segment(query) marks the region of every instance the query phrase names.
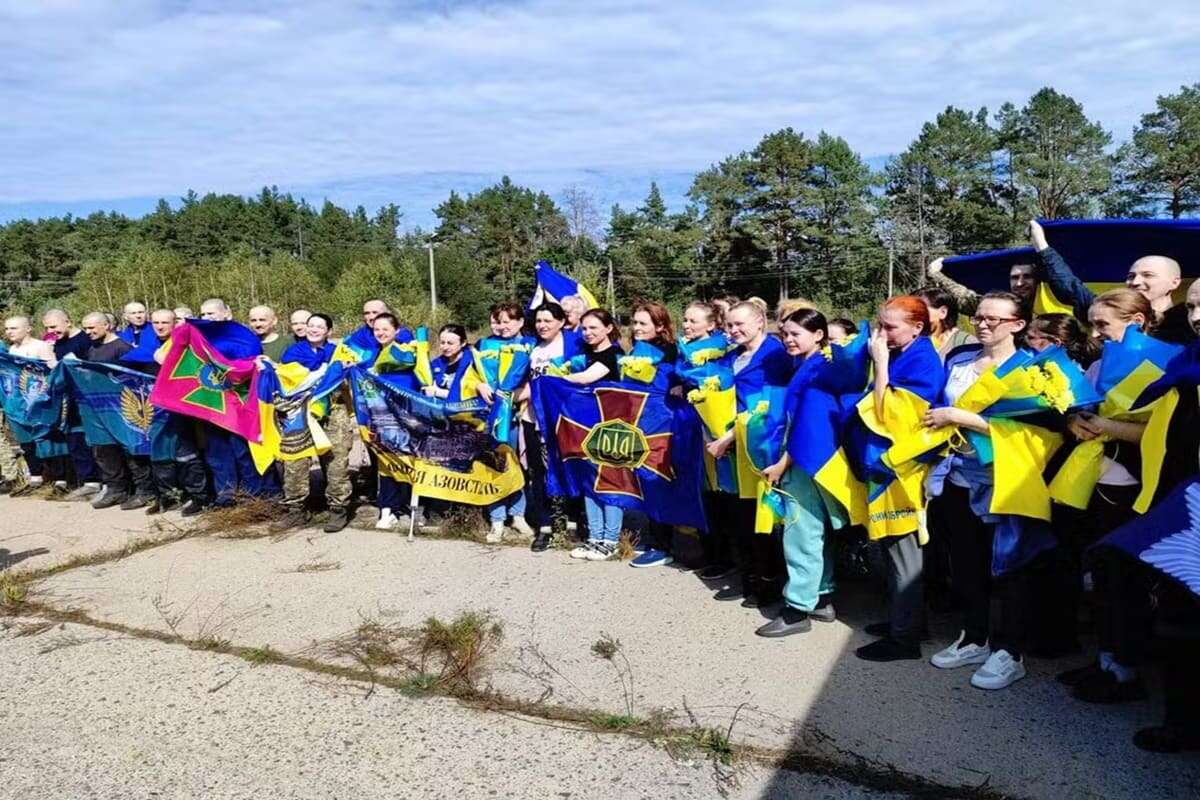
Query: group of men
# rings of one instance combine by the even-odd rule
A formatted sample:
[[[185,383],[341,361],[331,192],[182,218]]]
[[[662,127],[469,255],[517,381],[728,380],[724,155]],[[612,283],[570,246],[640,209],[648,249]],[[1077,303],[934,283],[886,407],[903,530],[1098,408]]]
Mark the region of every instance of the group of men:
[[[68,400],[66,433],[54,455],[39,455],[38,442],[18,443],[0,412],[0,493],[21,494],[50,483],[62,500],[88,500],[94,508],[144,509],[149,515],[178,507],[188,517],[209,507],[229,506],[239,494],[274,498],[281,492],[277,472],[258,473],[244,439],[218,427],[172,413],[168,422],[175,445],[171,461],[155,461],[149,456],[131,456],[118,445],[88,446],[74,401]],[[51,367],[66,358],[114,364],[156,375],[165,356],[173,328],[194,315],[187,307],[149,311],[141,302],[131,302],[123,307],[123,326],[105,312],[86,313],[77,327],[66,310],[52,308],[42,316],[44,338],[35,337],[30,318],[16,315],[5,320],[3,349],[14,355],[40,360]],[[260,305],[250,309],[245,323],[258,339],[264,356],[279,363],[285,350],[305,338],[311,312],[299,308],[290,314],[287,331],[280,334],[277,314],[270,306]],[[233,320],[233,314],[224,300],[215,297],[202,302],[198,318],[211,321]],[[363,322],[368,330],[375,317],[389,309],[382,300],[368,300],[363,306]]]

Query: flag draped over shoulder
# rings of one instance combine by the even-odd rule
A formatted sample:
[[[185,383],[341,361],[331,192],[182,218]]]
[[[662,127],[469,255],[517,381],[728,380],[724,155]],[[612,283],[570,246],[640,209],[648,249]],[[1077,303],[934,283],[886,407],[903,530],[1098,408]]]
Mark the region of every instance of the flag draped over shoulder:
[[[1105,343],[1100,361],[1096,390],[1103,398],[1096,413],[1105,418],[1124,421],[1149,422],[1159,401],[1134,411],[1134,403],[1145,389],[1164,375],[1169,361],[1184,350],[1182,346],[1159,341],[1145,334],[1135,326],[1129,326],[1120,342],[1110,341]],[[1086,509],[1103,469],[1104,446],[1110,437],[1103,435],[1076,445],[1058,471],[1050,485],[1051,495],[1058,502],[1077,508]],[[1156,483],[1165,443],[1152,430],[1150,436],[1143,435],[1140,447],[1144,454],[1142,480],[1143,486]]]
[[[249,442],[252,458],[259,473],[265,473],[274,461],[294,461],[318,456],[328,451],[331,445],[317,419],[328,412],[324,401],[343,386],[346,379],[346,368],[344,364],[334,361],[311,371],[299,363],[275,364],[263,363],[256,387],[260,420],[261,442]]]
[[[207,326],[196,325],[189,321],[173,329],[170,347],[154,385],[150,402],[164,409],[200,419],[239,435],[251,442],[261,442],[261,423],[257,385],[259,372],[254,355],[234,358],[226,357],[222,352],[245,353],[253,350],[236,328],[224,327],[224,323],[211,323]],[[210,340],[201,330],[206,330],[218,338]]]
[[[495,394],[488,421],[489,430],[495,441],[516,446],[517,429],[513,426],[515,392],[528,377],[534,340],[526,337],[519,336],[509,339],[488,337],[480,341],[472,352],[475,370],[481,381],[491,386]]]
[[[600,307],[595,296],[582,284],[569,277],[558,272],[547,262],[543,260],[536,263],[535,270],[536,287],[527,307],[531,310],[546,302],[560,303],[564,297],[575,295],[583,299],[589,309]]]
[[[599,502],[641,512],[661,523],[707,528],[701,501],[702,473],[702,446],[701,423],[694,411],[678,400],[645,385],[626,381],[605,381],[581,387],[555,376],[536,377],[532,384],[533,404],[546,443],[548,467],[547,492],[555,496],[589,496]]]
[[[23,444],[43,441],[59,428],[65,417],[62,369],[58,367],[51,369],[45,362],[0,351],[0,394],[7,423],[17,441]]]
[[[154,376],[114,364],[83,361],[72,358],[62,361],[72,394],[78,405],[87,443],[92,446],[118,445],[132,456],[147,456],[158,461],[169,461],[174,455],[174,438],[167,429],[168,411],[152,404],[150,399],[154,382]]]
[[[377,457],[380,472],[412,485],[414,496],[430,497],[473,505],[488,505],[504,499],[524,487],[524,477],[515,453],[507,444],[497,444],[486,429],[487,407],[479,398],[459,403],[428,397],[415,390],[409,375],[373,374],[360,366],[350,371],[356,417],[362,433]]]
[[[1150,566],[1182,584],[1193,593],[1200,596],[1200,477],[1193,477],[1178,486],[1146,513],[1132,520],[1101,539],[1094,547],[1112,547]]]

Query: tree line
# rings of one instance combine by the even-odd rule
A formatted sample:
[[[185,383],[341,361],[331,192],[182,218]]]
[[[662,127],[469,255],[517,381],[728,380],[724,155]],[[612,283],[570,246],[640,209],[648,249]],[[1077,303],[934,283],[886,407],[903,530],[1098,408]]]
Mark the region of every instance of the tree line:
[[[474,194],[453,193],[437,207],[435,230],[400,233],[401,213],[393,203],[370,214],[361,206],[350,211],[327,201],[320,208],[270,187],[251,197],[188,192],[175,206],[164,200],[141,219],[109,213],[14,221],[0,227],[0,306],[34,313],[54,303],[73,310],[116,309],[133,297],[153,305],[197,305],[205,296],[224,296],[241,312],[256,303],[327,310],[352,325],[363,296],[389,298],[409,320],[433,324],[452,318],[474,327],[486,324],[486,308],[497,299],[530,295],[533,262],[545,258],[604,297],[622,308],[639,298],[661,299],[678,308],[694,297],[759,295],[769,299],[802,294],[844,313],[863,313],[886,294],[921,285],[926,264],[935,256],[1005,247],[1022,242],[1027,218],[1186,216],[1200,210],[1200,89],[1200,82],[1159,98],[1125,142],[1114,148],[1114,136],[1070,97],[1045,87],[1020,107],[1007,102],[994,112],[949,107],[923,126],[913,143],[875,172],[845,139],[821,131],[813,138],[790,128],[768,133],[751,149],[725,158],[694,177],[685,209],[671,213],[655,183],[636,209],[613,205],[605,220],[589,192],[572,186],[557,199],[505,179]],[[432,246],[437,268],[438,311],[430,312],[428,259]]]

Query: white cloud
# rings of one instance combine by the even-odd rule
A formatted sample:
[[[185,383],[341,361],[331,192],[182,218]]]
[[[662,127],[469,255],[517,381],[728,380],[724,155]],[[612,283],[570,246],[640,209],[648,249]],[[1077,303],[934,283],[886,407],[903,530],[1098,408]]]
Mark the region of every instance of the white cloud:
[[[776,0],[751,4],[541,0],[506,3],[288,3],[259,5],[138,1],[116,3],[13,3],[0,8],[0,49],[7,61],[0,82],[0,203],[180,194],[183,190],[250,191],[263,184],[312,185],[398,174],[567,170],[591,167],[670,170],[699,168],[753,145],[763,133],[787,125],[815,134],[821,127],[846,137],[864,155],[902,150],[928,118],[949,104],[971,107],[1019,102],[1047,83],[1074,96],[1119,136],[1124,136],[1157,95],[1200,78],[1200,19],[1190,2],[1160,2],[1151,7],[1096,3],[810,3]]]

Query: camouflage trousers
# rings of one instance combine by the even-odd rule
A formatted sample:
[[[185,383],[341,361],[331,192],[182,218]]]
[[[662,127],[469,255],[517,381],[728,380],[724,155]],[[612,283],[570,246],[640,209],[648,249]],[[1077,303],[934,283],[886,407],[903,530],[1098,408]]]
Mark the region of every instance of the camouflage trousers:
[[[326,481],[326,499],[330,508],[347,509],[352,497],[352,487],[349,472],[349,456],[357,431],[356,425],[346,406],[342,404],[334,404],[327,418],[320,423],[331,444],[331,449],[318,459]],[[283,461],[284,473],[283,487],[285,504],[291,506],[302,506],[308,498],[310,490],[309,475],[312,460]]]
[[[28,472],[23,453],[11,431],[7,426],[3,412],[0,410],[0,480],[19,482],[23,482],[26,478]]]

